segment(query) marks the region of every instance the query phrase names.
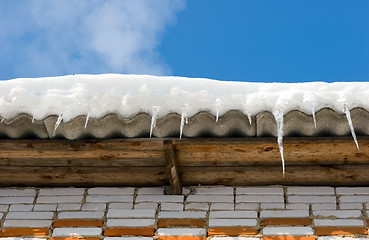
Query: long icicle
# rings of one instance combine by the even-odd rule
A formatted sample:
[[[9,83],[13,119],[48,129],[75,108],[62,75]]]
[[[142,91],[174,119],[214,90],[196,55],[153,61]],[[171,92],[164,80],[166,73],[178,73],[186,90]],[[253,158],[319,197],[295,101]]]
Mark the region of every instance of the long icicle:
[[[188,121],[187,115],[188,107],[189,107],[187,103],[186,103],[183,108],[182,111],[181,117],[180,130],[180,140],[182,137],[184,125],[186,123],[187,125]]]
[[[277,124],[278,136],[277,140],[282,162],[282,166],[283,178],[285,175],[285,163],[284,156],[283,139],[283,111],[278,110],[272,114],[274,115]]]
[[[314,124],[315,130],[317,127],[316,118],[315,111],[315,107],[316,106],[312,105],[312,113]]]
[[[183,111],[181,115],[180,131],[180,140],[182,137],[183,131],[185,119]]]
[[[350,113],[346,104],[344,104],[344,110],[346,115],[346,119],[347,118],[351,133],[355,143],[358,150],[360,150],[359,147],[356,135],[352,121]]]

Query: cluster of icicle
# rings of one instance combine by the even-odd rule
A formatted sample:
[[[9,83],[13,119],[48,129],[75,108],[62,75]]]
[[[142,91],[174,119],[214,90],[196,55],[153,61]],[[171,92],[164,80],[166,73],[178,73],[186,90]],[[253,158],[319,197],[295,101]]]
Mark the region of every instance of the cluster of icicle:
[[[180,138],[182,137],[183,129],[189,118],[202,111],[206,111],[216,116],[216,120],[230,110],[237,110],[243,112],[248,118],[251,125],[251,117],[263,111],[272,112],[276,120],[278,128],[278,143],[282,161],[283,175],[285,171],[283,152],[283,114],[293,110],[299,110],[307,114],[312,114],[316,128],[315,112],[323,108],[327,107],[346,115],[355,144],[359,148],[349,110],[359,106],[369,111],[369,82],[343,82],[329,83],[321,82],[299,83],[275,83],[225,82],[207,79],[174,77],[162,77],[138,75],[104,74],[102,75],[73,75],[58,77],[27,79],[16,79],[5,81],[0,81],[0,111],[1,123],[6,119],[11,119],[23,112],[32,115],[34,119],[40,120],[52,115],[57,115],[54,134],[62,121],[69,121],[78,116],[85,115],[87,120],[84,125],[86,129],[89,118],[99,119],[110,113],[115,113],[124,118],[131,118],[140,113],[147,113],[152,116],[150,133],[151,138],[157,120],[171,113],[177,113],[181,115]]]

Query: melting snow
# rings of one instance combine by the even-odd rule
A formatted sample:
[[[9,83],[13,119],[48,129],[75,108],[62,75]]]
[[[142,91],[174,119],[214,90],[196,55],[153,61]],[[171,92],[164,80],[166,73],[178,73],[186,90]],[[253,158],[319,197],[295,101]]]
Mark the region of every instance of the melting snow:
[[[337,112],[346,115],[355,144],[359,148],[349,110],[359,106],[369,111],[369,82],[343,82],[329,83],[321,82],[299,83],[261,83],[239,82],[225,82],[207,79],[176,77],[161,77],[141,75],[104,74],[102,75],[75,75],[30,79],[23,78],[4,81],[0,81],[0,111],[1,123],[6,119],[11,119],[21,113],[27,113],[37,120],[41,120],[50,115],[55,115],[59,116],[55,126],[55,132],[61,122],[70,120],[81,115],[86,115],[85,127],[87,126],[89,118],[100,118],[110,113],[115,113],[124,118],[131,118],[141,111],[152,115],[150,134],[151,136],[157,120],[170,113],[177,113],[181,115],[180,136],[182,138],[183,128],[188,118],[202,111],[207,111],[216,116],[216,121],[229,110],[238,110],[246,114],[251,125],[251,117],[262,111],[269,111],[273,113],[278,125],[278,140],[284,172],[283,141],[283,114],[293,110],[299,110],[307,114],[311,114],[316,128],[315,112],[325,107],[331,108]]]

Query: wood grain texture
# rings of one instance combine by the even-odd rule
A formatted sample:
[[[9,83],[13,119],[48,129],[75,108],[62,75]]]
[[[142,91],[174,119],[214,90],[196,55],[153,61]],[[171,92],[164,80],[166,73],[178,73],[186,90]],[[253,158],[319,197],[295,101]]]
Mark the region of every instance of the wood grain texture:
[[[33,139],[23,140],[0,140],[0,186],[7,186],[150,186],[167,185],[172,177],[172,186],[180,184],[187,185],[207,184],[240,185],[280,184],[291,185],[295,184],[318,185],[364,185],[369,184],[369,137],[359,137],[360,152],[356,148],[351,137],[301,137],[301,138],[284,138],[284,153],[286,164],[286,175],[283,179],[279,150],[275,138],[243,138],[181,139],[124,139],[102,140],[37,140]],[[175,171],[171,175],[167,173],[176,165]],[[171,146],[163,142],[167,140],[171,141]],[[167,159],[174,159],[174,164]]]
[[[179,173],[176,161],[176,155],[174,150],[173,141],[171,140],[165,140],[164,143],[164,147],[165,157],[167,165],[167,171],[170,184],[172,193],[173,194],[177,195],[182,193],[182,187],[181,180],[179,176]]]

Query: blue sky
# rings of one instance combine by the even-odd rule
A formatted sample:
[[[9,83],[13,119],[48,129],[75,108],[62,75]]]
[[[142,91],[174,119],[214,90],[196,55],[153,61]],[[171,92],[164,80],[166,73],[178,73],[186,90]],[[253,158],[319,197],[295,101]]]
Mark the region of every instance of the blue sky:
[[[2,0],[0,4],[0,79],[9,79],[19,77],[31,77],[50,76],[83,73],[130,73],[213,78],[221,80],[284,82],[313,81],[369,81],[369,1],[365,0],[226,0],[110,0],[106,1],[98,0],[83,1],[79,0]]]

